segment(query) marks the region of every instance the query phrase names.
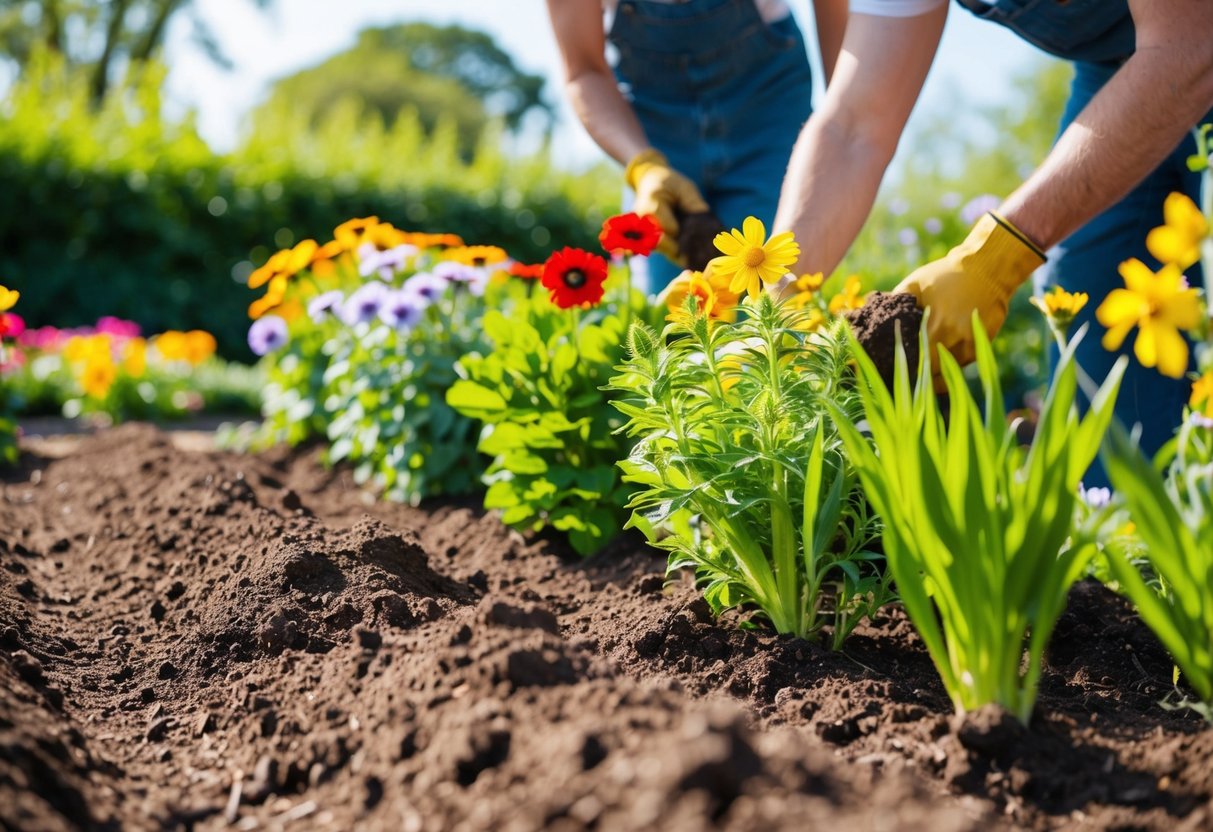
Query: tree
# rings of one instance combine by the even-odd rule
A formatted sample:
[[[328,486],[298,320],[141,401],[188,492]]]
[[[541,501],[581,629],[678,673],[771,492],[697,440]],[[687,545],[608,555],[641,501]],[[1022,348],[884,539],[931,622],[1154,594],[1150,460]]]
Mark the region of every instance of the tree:
[[[333,112],[354,102],[363,111],[377,114],[389,129],[404,112],[415,112],[425,131],[431,132],[444,120],[452,122],[457,130],[463,152],[469,153],[491,118],[500,118],[508,129],[517,130],[530,112],[543,113],[551,130],[553,110],[543,97],[544,78],[521,71],[510,57],[486,34],[455,25],[442,27],[424,23],[411,23],[361,31],[354,46],[318,64],[275,82],[269,98],[254,117],[254,122],[288,110],[303,114],[313,126],[323,123]]]
[[[192,0],[0,0],[0,56],[15,64],[20,73],[38,50],[48,50],[63,56],[69,67],[88,73],[92,101],[97,105],[104,99],[117,72],[128,66],[147,62],[162,47],[170,20],[182,13],[188,13],[192,19],[194,43],[221,66],[229,64],[216,37],[203,18],[197,14]],[[250,0],[260,7],[268,6],[271,0]]]

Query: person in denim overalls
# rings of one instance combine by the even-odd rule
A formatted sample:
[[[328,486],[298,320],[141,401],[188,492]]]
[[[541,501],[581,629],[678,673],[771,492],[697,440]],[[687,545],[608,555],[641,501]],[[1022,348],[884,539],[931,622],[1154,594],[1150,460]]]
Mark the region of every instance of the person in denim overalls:
[[[792,146],[811,111],[812,76],[803,38],[783,0],[617,0],[608,33],[603,24],[603,0],[548,0],[549,12],[565,63],[566,88],[575,111],[593,138],[610,155],[627,166],[625,177],[636,193],[634,211],[655,215],[665,231],[658,255],[649,259],[649,290],[657,293],[688,264],[678,245],[680,226],[687,216],[713,212],[726,227],[738,227],[751,214],[771,225]],[[823,0],[816,9],[825,65],[831,68],[845,22],[845,0]],[[607,40],[618,55],[612,70],[604,55]]]
[[[1191,128],[1213,117],[1213,3],[1204,0],[958,0],[977,16],[1005,26],[1046,52],[1074,61],[1076,72],[1058,140],[1039,168],[995,211],[982,217],[964,242],[943,258],[917,270],[898,286],[931,310],[928,336],[964,362],[973,360],[971,313],[976,309],[991,336],[1003,325],[1011,295],[1047,260],[1044,252],[1055,247],[1053,261],[1041,280],[1091,295],[1078,323],[1090,322],[1104,297],[1121,283],[1116,267],[1132,256],[1154,265],[1144,246],[1148,231],[1162,222],[1162,202],[1172,190],[1197,198],[1198,182],[1184,162],[1194,150]],[[777,230],[795,230],[804,253],[796,271],[832,271],[861,227],[935,53],[947,12],[947,0],[852,0],[843,51],[822,109],[806,126],[792,159],[776,223]],[[1171,379],[1131,362],[1115,413],[1126,426],[1142,425],[1142,448],[1152,454],[1173,435],[1190,389],[1189,381]],[[1104,378],[1118,355],[1104,351],[1096,325],[1078,348],[1078,364],[1097,382]],[[1088,485],[1106,484],[1102,470],[1088,474]],[[1187,273],[1194,282],[1204,279],[1196,269]]]

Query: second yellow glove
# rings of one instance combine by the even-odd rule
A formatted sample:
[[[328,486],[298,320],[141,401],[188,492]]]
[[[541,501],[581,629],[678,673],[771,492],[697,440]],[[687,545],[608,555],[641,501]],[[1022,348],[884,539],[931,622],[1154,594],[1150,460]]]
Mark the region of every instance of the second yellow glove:
[[[989,336],[993,337],[1005,322],[1009,302],[1014,293],[1046,259],[1046,255],[1011,223],[992,213],[987,213],[976,224],[966,239],[942,258],[918,268],[898,285],[894,291],[911,293],[923,308],[929,308],[928,335],[934,361],[936,345],[941,343],[962,365],[973,362],[975,355],[971,318],[975,309]],[[939,362],[934,362],[937,379]]]

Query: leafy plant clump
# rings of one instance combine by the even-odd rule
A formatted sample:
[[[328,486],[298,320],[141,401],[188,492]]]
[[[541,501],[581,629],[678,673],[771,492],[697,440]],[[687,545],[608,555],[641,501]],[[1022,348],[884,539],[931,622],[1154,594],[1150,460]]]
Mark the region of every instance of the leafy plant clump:
[[[630,444],[615,434],[623,420],[611,410],[604,388],[621,358],[628,318],[644,308],[643,296],[626,286],[610,286],[611,295],[626,292],[627,301],[590,310],[583,315],[560,308],[541,295],[517,302],[508,314],[490,310],[482,324],[492,348],[465,355],[458,364],[463,378],[454,383],[446,399],[456,411],[485,424],[477,449],[492,459],[485,474],[485,508],[501,510],[503,522],[520,529],[539,530],[549,525],[567,534],[571,546],[583,556],[597,552],[617,535],[626,517],[627,488],[622,486],[614,464],[629,451]]]
[[[980,322],[974,317],[978,368],[985,399],[984,418],[956,361],[943,349],[939,357],[951,404],[946,421],[932,388],[930,359],[923,359],[913,386],[903,347],[899,347],[893,391],[887,389],[871,359],[856,345],[863,408],[871,436],[869,441],[842,407],[831,405],[843,442],[884,525],[884,543],[890,569],[910,619],[922,637],[958,713],[995,703],[1027,723],[1035,703],[1042,655],[1071,586],[1082,573],[1094,545],[1071,532],[1079,481],[1095,456],[1108,425],[1125,363],[1118,363],[1081,419],[1075,406],[1077,374],[1072,345],[1064,354],[1041,412],[1036,434],[1029,449],[1019,447],[1014,429],[1006,421],[996,359]],[[924,326],[922,354],[928,356]]]
[[[812,639],[830,627],[832,645],[837,649],[857,623],[892,598],[873,547],[879,528],[841,443],[838,424],[861,417],[862,407],[848,364],[850,357],[840,321],[827,321],[817,307],[776,302],[766,293],[749,303],[746,319],[735,324],[711,317],[712,290],[702,295],[690,294],[662,333],[634,324],[627,339],[629,356],[610,386],[620,394],[614,404],[628,419],[625,431],[638,440],[629,458],[620,464],[628,481],[637,484],[629,525],[639,528],[653,544],[670,552],[669,570],[694,567],[713,611],[751,606],[779,632]]]

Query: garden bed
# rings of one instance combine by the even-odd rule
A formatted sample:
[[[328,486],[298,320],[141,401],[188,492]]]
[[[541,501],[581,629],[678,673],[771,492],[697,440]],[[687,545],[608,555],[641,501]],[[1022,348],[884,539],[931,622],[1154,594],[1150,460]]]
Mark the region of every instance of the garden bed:
[[[1053,638],[1032,730],[1022,734],[985,712],[955,727],[950,703],[922,646],[899,610],[859,628],[842,653],[713,620],[687,579],[663,589],[664,559],[630,538],[584,564],[547,540],[527,541],[468,503],[413,508],[371,502],[341,471],[327,472],[306,452],[245,456],[199,452],[154,429],[132,426],[53,445],[30,443],[23,469],[8,476],[0,503],[0,825],[13,829],[234,828],[555,829],[806,829],[827,822],[849,829],[1089,828],[1204,829],[1213,825],[1213,736],[1195,716],[1157,706],[1171,688],[1171,662],[1127,606],[1097,584],[1079,583]]]

